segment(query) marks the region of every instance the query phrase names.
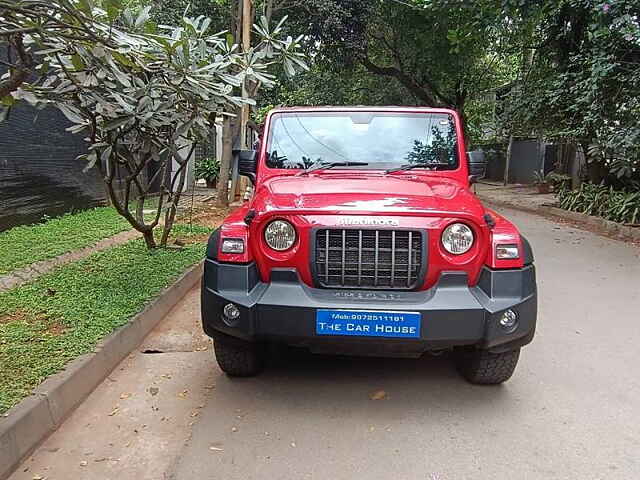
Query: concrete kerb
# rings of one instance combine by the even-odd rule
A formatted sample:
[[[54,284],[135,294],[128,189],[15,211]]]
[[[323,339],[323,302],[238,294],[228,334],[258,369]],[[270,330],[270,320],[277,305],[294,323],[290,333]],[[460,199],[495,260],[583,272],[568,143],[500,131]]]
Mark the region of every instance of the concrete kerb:
[[[203,263],[201,262],[183,274],[178,280],[168,287],[151,303],[125,325],[114,332],[98,344],[92,353],[83,355],[68,364],[65,370],[48,378],[36,388],[33,395],[25,399],[6,413],[4,417],[0,417],[0,479],[5,480],[33,450],[55,430],[113,369],[133,350],[137,347],[150,332],[178,302],[202,277]]]
[[[640,228],[636,228],[623,225],[601,218],[581,213],[569,211],[555,207],[549,206],[529,206],[496,199],[486,195],[478,194],[478,197],[485,203],[499,207],[514,209],[540,215],[549,215],[566,220],[584,224],[600,230],[608,235],[619,239],[632,241],[636,242],[640,242]]]

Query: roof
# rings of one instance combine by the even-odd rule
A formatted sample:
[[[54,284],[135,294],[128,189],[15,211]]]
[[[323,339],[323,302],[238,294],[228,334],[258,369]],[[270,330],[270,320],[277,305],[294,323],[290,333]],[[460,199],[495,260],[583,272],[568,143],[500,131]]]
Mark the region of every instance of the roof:
[[[444,108],[440,108],[421,106],[365,106],[360,105],[356,106],[302,106],[280,107],[274,108],[270,113],[287,112],[311,112],[315,111],[322,112],[343,112],[347,111],[380,112],[414,112],[437,113],[454,113],[454,109]]]

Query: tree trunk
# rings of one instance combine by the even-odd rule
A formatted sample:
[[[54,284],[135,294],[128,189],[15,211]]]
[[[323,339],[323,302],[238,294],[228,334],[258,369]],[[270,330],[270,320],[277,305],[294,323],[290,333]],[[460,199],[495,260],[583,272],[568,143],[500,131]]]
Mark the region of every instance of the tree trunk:
[[[512,133],[509,136],[509,142],[506,155],[505,167],[504,176],[504,180],[503,184],[506,186],[508,184],[509,178],[509,170],[511,162],[512,150],[514,138]]]
[[[179,165],[179,169],[176,173],[178,176],[178,182],[175,186],[175,179],[170,183],[169,204],[165,216],[165,220],[160,245],[162,247],[166,247],[169,235],[173,226],[178,207],[179,202],[184,188],[187,175],[189,162],[195,152],[196,143],[193,142],[185,158],[181,156],[179,150],[175,153]]]
[[[155,249],[157,246],[153,233],[153,230],[148,230],[150,231],[143,232],[143,237],[146,245],[149,250]]]
[[[228,186],[232,159],[233,137],[233,125],[231,117],[225,116],[223,120],[222,137],[222,153],[221,158],[217,192],[217,205],[224,207],[228,206],[228,195],[229,197]]]

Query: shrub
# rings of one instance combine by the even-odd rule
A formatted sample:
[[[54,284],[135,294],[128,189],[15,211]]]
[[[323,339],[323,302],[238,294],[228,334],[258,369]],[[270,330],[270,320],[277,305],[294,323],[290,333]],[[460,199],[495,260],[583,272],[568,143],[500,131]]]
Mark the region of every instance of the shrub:
[[[630,191],[616,190],[612,187],[583,183],[579,189],[575,190],[561,189],[557,194],[560,207],[567,210],[601,217],[614,222],[635,224],[640,223],[640,191]]]
[[[210,181],[215,181],[218,179],[220,170],[220,162],[216,158],[208,157],[209,158],[204,158],[196,162],[195,171],[195,175],[197,179],[202,179]]]

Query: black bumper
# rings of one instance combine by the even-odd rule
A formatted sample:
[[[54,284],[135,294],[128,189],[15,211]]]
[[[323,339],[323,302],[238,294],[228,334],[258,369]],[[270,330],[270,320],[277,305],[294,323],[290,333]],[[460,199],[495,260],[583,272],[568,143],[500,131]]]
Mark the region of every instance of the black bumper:
[[[417,292],[395,291],[333,290],[309,287],[300,280],[296,271],[287,269],[272,271],[271,284],[261,282],[255,265],[224,264],[208,258],[205,263],[202,290],[202,326],[208,335],[231,341],[235,338],[257,342],[269,340],[307,347],[314,351],[362,354],[417,355],[429,350],[469,345],[498,352],[512,349],[529,343],[534,335],[537,312],[535,269],[532,263],[521,269],[496,271],[484,268],[477,286],[469,287],[466,272],[444,272],[433,289]],[[352,337],[316,335],[316,310],[321,309],[349,309],[420,312],[422,316],[420,338],[407,338]],[[506,309],[516,310],[518,317],[518,326],[513,332],[506,332],[497,321]],[[225,319],[221,311],[227,303],[234,303],[241,311],[240,317],[233,323]]]

